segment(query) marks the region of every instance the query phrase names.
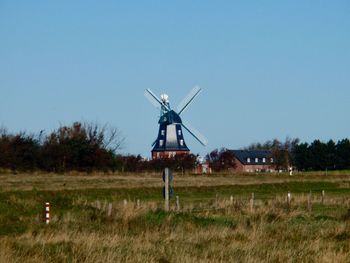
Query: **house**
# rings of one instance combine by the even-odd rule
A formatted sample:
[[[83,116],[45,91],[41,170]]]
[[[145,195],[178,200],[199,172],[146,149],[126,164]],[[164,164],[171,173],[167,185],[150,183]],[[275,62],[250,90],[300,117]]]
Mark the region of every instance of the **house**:
[[[271,172],[275,170],[274,167],[274,162],[271,151],[267,150],[231,150],[235,157],[235,161],[236,165],[234,172]]]

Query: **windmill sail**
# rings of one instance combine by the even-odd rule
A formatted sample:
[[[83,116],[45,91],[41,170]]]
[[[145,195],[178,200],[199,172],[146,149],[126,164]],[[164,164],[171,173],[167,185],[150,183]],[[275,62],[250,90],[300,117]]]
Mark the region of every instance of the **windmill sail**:
[[[185,124],[183,121],[182,125],[194,138],[204,146],[206,146],[208,144],[208,140],[197,130],[193,127],[187,122]]]
[[[170,111],[170,108],[157,97],[150,89],[146,89],[145,94],[145,95],[150,101],[153,105],[157,105],[156,104],[157,101],[159,105],[160,104],[160,106],[163,106],[166,110]],[[157,108],[158,106],[158,105],[156,106]]]
[[[161,105],[151,94],[146,91],[145,90],[144,95],[149,101],[153,106],[160,110],[161,109]]]
[[[199,86],[195,86],[190,92],[181,102],[178,106],[177,109],[178,114],[180,115],[188,106],[194,99],[202,90]]]

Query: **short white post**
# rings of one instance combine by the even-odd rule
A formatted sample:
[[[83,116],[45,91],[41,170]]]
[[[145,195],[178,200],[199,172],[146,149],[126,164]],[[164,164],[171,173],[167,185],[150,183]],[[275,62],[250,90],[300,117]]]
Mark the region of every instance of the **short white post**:
[[[125,198],[123,202],[125,207],[127,206],[127,200]]]
[[[233,196],[231,194],[230,199],[230,204],[232,207],[233,203]]]
[[[96,203],[96,208],[99,210],[101,210],[101,204],[99,200],[97,200]]]
[[[50,222],[50,204],[51,203],[47,202],[45,204],[45,217],[44,219],[46,224],[49,224]]]
[[[291,202],[291,197],[292,199],[291,194],[292,193],[288,192],[287,197],[288,208],[289,206],[290,208]]]
[[[112,203],[109,203],[108,206],[107,215],[109,218],[112,214]]]
[[[180,211],[180,205],[179,200],[179,196],[176,196],[176,210],[179,211]]]
[[[321,197],[321,202],[323,206],[325,199],[325,190],[322,190]]]
[[[137,208],[140,208],[140,201],[141,200],[137,199]]]

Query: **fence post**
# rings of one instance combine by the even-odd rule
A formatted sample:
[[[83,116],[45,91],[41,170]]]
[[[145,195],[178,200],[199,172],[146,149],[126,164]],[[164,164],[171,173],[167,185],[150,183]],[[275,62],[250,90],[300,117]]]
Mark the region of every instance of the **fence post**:
[[[112,203],[109,203],[108,206],[107,216],[110,217],[112,214]]]
[[[253,192],[251,195],[250,204],[250,211],[253,212],[254,208],[254,200],[255,196]]]
[[[176,210],[179,211],[180,211],[180,205],[179,200],[179,196],[176,196]]]
[[[48,224],[50,223],[50,204],[51,203],[47,202],[45,204],[45,211],[44,215],[45,213],[44,217],[45,215],[44,220],[47,225]]]
[[[99,210],[101,210],[101,204],[99,200],[97,200],[96,203],[96,208]]]
[[[127,205],[127,200],[125,198],[123,201],[124,207],[128,206]]]
[[[165,189],[164,194],[165,192],[165,211],[169,211],[169,168],[165,168],[164,175]]]
[[[141,200],[137,199],[137,208],[140,208],[140,201]]]
[[[326,191],[322,190],[321,197],[321,202],[323,206],[325,199],[324,201],[325,197],[325,192]]]
[[[291,197],[292,199],[291,194],[289,191],[287,194],[287,200],[288,208],[290,208],[291,204]]]
[[[233,203],[233,196],[231,194],[230,199],[230,204],[232,207]]]

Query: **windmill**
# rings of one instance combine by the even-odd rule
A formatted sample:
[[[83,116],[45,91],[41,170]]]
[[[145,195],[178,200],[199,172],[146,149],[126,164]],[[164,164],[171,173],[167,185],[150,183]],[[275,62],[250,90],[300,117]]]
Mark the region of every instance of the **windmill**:
[[[185,142],[182,128],[188,131],[198,142],[204,146],[207,144],[206,138],[202,135],[188,123],[183,122],[180,116],[193,101],[196,96],[203,90],[196,85],[187,96],[182,101],[178,106],[176,111],[170,108],[169,97],[167,94],[163,94],[158,98],[150,89],[146,89],[145,94],[152,104],[160,110],[159,126],[159,130],[157,138],[152,145],[152,159],[163,158],[171,158],[177,155],[182,155],[189,154],[190,151]]]

